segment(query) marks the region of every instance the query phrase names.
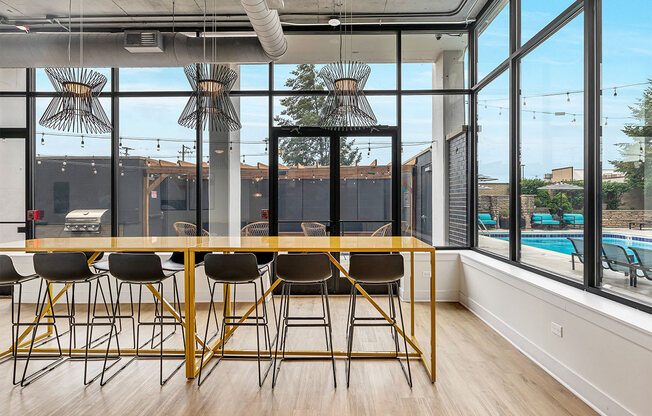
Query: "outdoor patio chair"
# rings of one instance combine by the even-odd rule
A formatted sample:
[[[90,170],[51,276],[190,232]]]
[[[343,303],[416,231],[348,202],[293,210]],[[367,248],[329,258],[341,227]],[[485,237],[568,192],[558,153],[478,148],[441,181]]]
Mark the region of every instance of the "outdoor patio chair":
[[[379,237],[392,236],[392,223],[387,223],[379,228],[370,235],[373,237]],[[406,221],[401,221],[401,236],[409,236],[411,231],[411,225]]]
[[[266,221],[259,221],[257,222],[253,222],[246,225],[241,229],[241,236],[269,236],[269,223]]]
[[[479,213],[478,216],[478,220],[479,224],[482,224],[486,227],[490,225],[494,227],[494,229],[497,225],[497,221],[493,219],[489,213]]]
[[[633,278],[633,286],[636,287],[637,285],[637,277],[642,276],[649,280],[652,280],[652,250],[643,248],[633,247],[630,246],[629,248],[634,254],[638,261]]]
[[[551,214],[541,213],[533,213],[532,216],[532,222],[531,220],[532,225],[539,225],[543,228],[550,228],[550,226],[555,225],[559,226],[560,221],[554,220]]]
[[[562,219],[562,223],[566,225],[584,225],[584,219],[582,214],[578,214],[564,213]]]
[[[619,272],[623,272],[625,276],[630,278],[630,285],[634,286],[635,277],[631,277],[636,275],[635,269],[636,267],[636,257],[627,253],[624,247],[614,244],[604,243],[602,244],[603,256],[603,263],[606,263],[607,268],[613,271]]]
[[[575,251],[571,255],[572,265],[572,269],[575,270],[575,257],[577,257],[579,261],[583,264],[584,254],[584,243],[583,239],[574,238],[568,237],[567,239],[571,242]]]
[[[327,230],[325,225],[317,222],[302,222],[301,227],[305,236],[327,236]]]

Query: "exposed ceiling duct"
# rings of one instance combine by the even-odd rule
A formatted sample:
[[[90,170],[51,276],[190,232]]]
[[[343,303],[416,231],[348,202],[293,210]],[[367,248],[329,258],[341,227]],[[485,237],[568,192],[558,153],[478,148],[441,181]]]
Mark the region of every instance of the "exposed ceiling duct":
[[[287,50],[287,42],[284,35],[279,15],[277,10],[271,10],[268,5],[266,0],[241,0],[241,3],[260,42],[268,57],[272,60],[277,61]]]
[[[149,53],[145,52],[134,53],[134,48],[124,48],[131,43],[126,38],[134,33],[83,33],[84,55],[84,64],[88,67],[183,67],[193,63],[202,63],[206,62],[231,64],[264,63],[279,59],[287,49],[287,43],[281,26],[278,11],[269,9],[266,0],[242,0],[242,5],[251,21],[253,29],[258,37],[220,37],[217,41],[215,58],[204,53],[204,40],[199,37],[193,37],[180,33],[167,33],[151,32],[156,34],[158,51]],[[0,60],[0,67],[8,68],[25,67],[62,67],[77,66],[79,62],[79,35],[74,33],[69,47],[69,33],[0,34],[0,49],[2,53]]]
[[[181,67],[194,63],[208,62],[212,60],[211,55],[204,55],[204,43],[202,38],[189,36],[179,33],[160,33],[163,47],[161,52],[151,53],[133,53],[125,49],[126,33],[84,33],[84,65],[88,67]],[[77,66],[79,62],[79,36],[73,35],[69,60],[68,49],[69,35],[65,33],[33,33],[29,34],[0,34],[0,49],[2,53],[0,60],[0,67],[9,68],[32,67],[60,67]],[[217,40],[215,63],[268,63],[270,59],[256,37],[224,37]]]

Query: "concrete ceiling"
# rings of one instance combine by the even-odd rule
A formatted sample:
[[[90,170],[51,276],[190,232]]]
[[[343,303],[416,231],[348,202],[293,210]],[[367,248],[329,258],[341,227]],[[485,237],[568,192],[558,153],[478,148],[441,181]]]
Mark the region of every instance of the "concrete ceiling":
[[[467,38],[465,34],[459,33],[421,33],[404,33],[402,41],[402,61],[411,63],[420,62],[435,62],[436,58],[444,51],[460,51],[460,56],[467,49]],[[294,34],[287,34],[288,48],[286,54],[276,63],[283,64],[292,64],[303,63],[323,64],[339,61],[339,36],[335,34],[314,36],[309,34]],[[348,58],[369,63],[396,63],[396,41],[393,34],[379,34],[354,35],[352,39],[344,38],[344,59]]]
[[[347,0],[346,6],[354,23],[378,25],[421,23],[464,23],[474,18],[488,0]],[[172,24],[172,0],[83,0],[84,27],[89,30],[119,30],[127,28],[169,28]],[[52,18],[66,25],[69,13],[67,0],[0,0],[0,15],[6,19],[6,24],[0,26],[2,30],[14,30],[16,24],[28,25],[33,31],[55,31],[64,30]],[[268,0],[270,7],[279,9],[282,22],[287,26],[296,25],[325,26],[330,18],[338,16],[345,0],[286,0],[281,8],[281,0]],[[219,27],[242,27],[249,25],[239,0],[207,0],[208,15],[215,14]],[[175,0],[175,23],[176,27],[197,29],[202,27],[204,8],[204,0]],[[72,0],[73,27],[80,16],[79,0]]]

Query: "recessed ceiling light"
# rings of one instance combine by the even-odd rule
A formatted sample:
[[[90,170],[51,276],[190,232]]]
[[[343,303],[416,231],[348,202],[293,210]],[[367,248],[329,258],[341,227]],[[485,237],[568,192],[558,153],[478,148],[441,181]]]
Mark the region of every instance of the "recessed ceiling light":
[[[336,18],[333,18],[328,21],[328,22],[330,26],[335,27],[339,26],[341,24],[340,20]]]

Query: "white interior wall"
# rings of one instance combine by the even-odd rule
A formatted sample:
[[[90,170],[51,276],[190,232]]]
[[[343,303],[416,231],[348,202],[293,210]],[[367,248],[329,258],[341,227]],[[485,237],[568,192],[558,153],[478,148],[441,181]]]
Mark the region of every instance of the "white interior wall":
[[[607,415],[652,415],[652,397],[649,392],[652,381],[652,315],[634,309],[471,251],[462,251],[460,255],[459,294],[460,302],[497,331],[530,358],[600,413]],[[552,333],[552,322],[562,326],[561,338]]]
[[[0,193],[2,197],[0,205],[0,222],[20,222],[25,220],[25,140],[21,138],[6,138],[0,137]],[[25,128],[26,99],[19,97],[0,97],[0,128]],[[26,73],[24,69],[0,69],[0,91],[25,91]],[[20,240],[25,238],[25,234],[16,232],[19,224],[0,224],[0,242],[6,242]]]

